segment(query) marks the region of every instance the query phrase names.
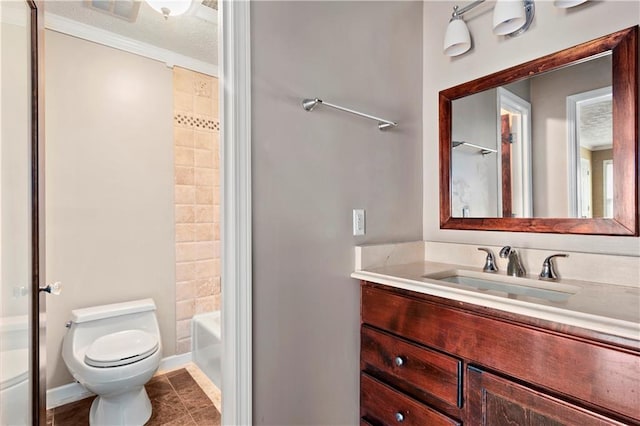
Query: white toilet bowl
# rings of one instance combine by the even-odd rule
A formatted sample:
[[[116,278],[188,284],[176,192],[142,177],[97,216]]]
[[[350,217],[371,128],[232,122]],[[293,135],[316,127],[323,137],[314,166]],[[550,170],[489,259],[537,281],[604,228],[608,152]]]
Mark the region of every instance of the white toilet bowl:
[[[73,310],[71,320],[68,324],[69,329],[64,338],[62,353],[63,359],[74,378],[89,390],[99,396],[92,403],[89,420],[91,425],[143,425],[151,416],[151,404],[144,386],[151,378],[159,366],[162,351],[158,324],[153,300],[145,299],[136,301]]]

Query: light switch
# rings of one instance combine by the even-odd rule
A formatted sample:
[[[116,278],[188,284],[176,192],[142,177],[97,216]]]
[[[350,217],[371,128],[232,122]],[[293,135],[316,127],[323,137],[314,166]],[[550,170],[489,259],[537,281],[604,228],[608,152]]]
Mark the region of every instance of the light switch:
[[[365,235],[365,209],[353,209],[353,235],[356,236]]]

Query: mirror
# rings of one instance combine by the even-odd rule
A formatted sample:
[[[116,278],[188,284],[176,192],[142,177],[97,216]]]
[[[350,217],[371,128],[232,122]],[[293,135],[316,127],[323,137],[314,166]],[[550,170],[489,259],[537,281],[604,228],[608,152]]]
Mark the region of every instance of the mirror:
[[[440,92],[440,221],[442,229],[466,229],[616,235],[638,235],[637,115],[638,89],[638,27],[633,27]]]

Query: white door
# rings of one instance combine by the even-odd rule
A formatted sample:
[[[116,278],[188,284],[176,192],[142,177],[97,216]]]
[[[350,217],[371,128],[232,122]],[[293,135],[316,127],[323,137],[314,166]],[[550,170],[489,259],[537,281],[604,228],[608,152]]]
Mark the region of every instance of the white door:
[[[592,179],[591,162],[587,159],[581,157],[580,166],[580,218],[592,218]]]

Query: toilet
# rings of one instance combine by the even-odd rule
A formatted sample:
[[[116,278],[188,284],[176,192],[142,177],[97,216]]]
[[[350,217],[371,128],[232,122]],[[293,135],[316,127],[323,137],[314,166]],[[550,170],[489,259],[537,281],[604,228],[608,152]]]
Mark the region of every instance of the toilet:
[[[62,356],[69,370],[75,379],[90,391],[97,395],[91,406],[89,422],[92,425],[143,425],[151,416],[151,403],[144,387],[156,371],[160,362],[162,350],[155,303],[152,299],[139,300],[72,310],[71,319],[67,324],[68,329],[63,341]]]

